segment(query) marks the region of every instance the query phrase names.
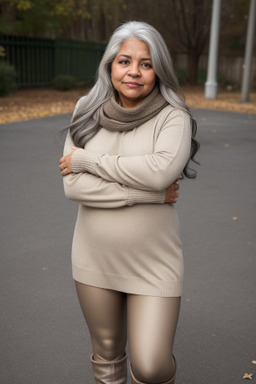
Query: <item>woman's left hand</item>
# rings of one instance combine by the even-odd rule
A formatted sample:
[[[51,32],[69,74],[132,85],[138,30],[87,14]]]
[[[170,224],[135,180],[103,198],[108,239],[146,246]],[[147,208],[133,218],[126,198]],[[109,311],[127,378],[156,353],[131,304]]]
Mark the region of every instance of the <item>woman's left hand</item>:
[[[165,203],[176,203],[179,196],[178,189],[179,191],[179,184],[176,182],[180,180],[181,179],[178,179],[168,187],[165,192]]]
[[[73,151],[66,155],[60,158],[59,163],[59,168],[61,172],[62,176],[65,176],[71,173],[72,173],[71,158],[75,150],[79,148],[73,147],[72,146]]]

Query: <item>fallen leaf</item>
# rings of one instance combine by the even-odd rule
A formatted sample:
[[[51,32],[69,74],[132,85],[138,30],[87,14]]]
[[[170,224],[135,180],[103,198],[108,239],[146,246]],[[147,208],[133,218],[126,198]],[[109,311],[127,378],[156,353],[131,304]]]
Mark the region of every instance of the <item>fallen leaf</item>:
[[[9,97],[1,98],[0,124],[4,124],[8,122],[27,120],[34,118],[39,118],[45,116],[44,109],[48,109],[52,112],[47,115],[62,113],[72,113],[77,100],[87,92],[90,88],[79,88],[68,91],[57,91],[51,88],[26,88],[24,89],[19,89]],[[218,90],[218,99],[205,99],[204,94],[204,86],[198,86],[194,87],[188,86],[183,86],[183,92],[186,97],[186,102],[189,106],[202,109],[223,110],[230,110],[234,112],[256,114],[256,93],[250,93],[250,103],[240,103],[240,94],[222,89]],[[202,122],[207,121],[206,117]],[[246,120],[243,124],[247,124]],[[214,128],[213,133],[216,131]]]
[[[234,216],[232,219],[234,220],[232,221],[238,221],[238,217]]]
[[[253,359],[252,364],[256,364],[256,360],[254,360]]]
[[[224,147],[227,148],[229,147],[229,144],[225,144]]]
[[[250,373],[251,374],[245,373],[243,377],[243,379],[248,379],[252,380],[253,379],[253,375],[254,374]]]

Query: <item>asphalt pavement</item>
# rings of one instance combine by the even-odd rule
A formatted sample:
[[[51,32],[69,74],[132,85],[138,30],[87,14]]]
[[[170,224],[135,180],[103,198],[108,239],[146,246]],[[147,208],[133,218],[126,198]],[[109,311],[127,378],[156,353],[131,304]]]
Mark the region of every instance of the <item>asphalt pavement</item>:
[[[60,174],[58,168],[58,160],[62,152],[63,139],[58,132],[69,123],[70,115],[61,115],[53,117],[0,125],[0,211],[1,229],[0,234],[1,272],[0,279],[1,299],[0,384],[94,384],[89,357],[91,350],[90,339],[78,304],[71,273],[70,255],[73,231],[78,206],[65,198]],[[181,180],[181,195],[177,204],[181,224],[185,263],[185,279],[182,306],[175,345],[175,352],[178,363],[176,384],[242,384],[244,373],[254,373],[252,383],[256,383],[256,366],[250,362],[256,359],[256,221],[255,217],[256,187],[255,177],[256,155],[256,116],[218,111],[194,110],[198,123],[198,138],[201,144],[197,180]]]

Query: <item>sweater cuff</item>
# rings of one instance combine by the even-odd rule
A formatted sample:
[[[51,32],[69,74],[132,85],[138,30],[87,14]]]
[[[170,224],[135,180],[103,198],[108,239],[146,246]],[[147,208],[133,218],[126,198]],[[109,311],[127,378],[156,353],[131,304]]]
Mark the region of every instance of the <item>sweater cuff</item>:
[[[81,148],[77,149],[76,149],[72,155],[71,160],[71,164],[72,170],[74,173],[87,172],[94,173],[94,170],[95,166],[98,156],[97,154],[90,152],[87,151]]]
[[[128,187],[128,205],[130,206],[136,204],[163,204],[165,201],[165,191],[159,192],[155,192],[145,191],[134,189]]]

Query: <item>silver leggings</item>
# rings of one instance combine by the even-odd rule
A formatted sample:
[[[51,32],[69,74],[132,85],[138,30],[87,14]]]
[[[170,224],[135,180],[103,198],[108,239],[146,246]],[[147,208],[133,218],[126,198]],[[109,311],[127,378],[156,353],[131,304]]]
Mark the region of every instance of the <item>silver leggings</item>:
[[[180,297],[172,298],[164,298],[127,294],[115,291],[92,287],[76,282],[76,287],[79,300],[91,337],[94,359],[100,361],[119,360],[124,356],[128,333],[129,352],[132,369],[137,379],[142,382],[151,383],[165,382],[173,376],[174,368],[172,354],[174,339],[177,325],[180,306]]]

